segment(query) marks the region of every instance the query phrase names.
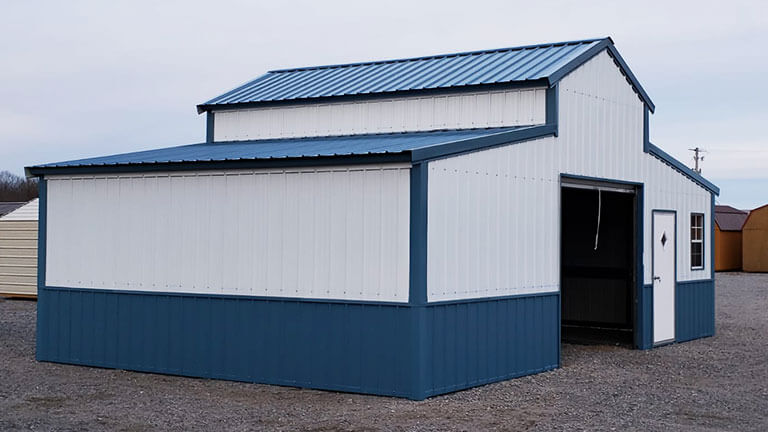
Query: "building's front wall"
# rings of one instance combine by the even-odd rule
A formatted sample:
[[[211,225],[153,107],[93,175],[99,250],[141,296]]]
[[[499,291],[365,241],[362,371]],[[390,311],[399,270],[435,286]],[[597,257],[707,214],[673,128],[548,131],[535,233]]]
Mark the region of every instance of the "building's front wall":
[[[312,169],[288,169],[221,172],[188,172],[48,177],[47,182],[48,201],[46,286],[109,289],[171,293],[219,294],[299,298],[407,302],[409,282],[409,167],[402,164]]]
[[[677,281],[708,279],[712,277],[711,260],[706,260],[702,270],[691,270],[689,246],[690,212],[703,213],[705,222],[705,258],[710,256],[711,197],[709,192],[650,154],[643,152],[643,105],[607,53],[603,52],[563,79],[559,85],[559,135],[434,161],[429,164],[428,263],[428,301],[439,301],[559,291],[560,175],[565,174],[642,183],[644,202],[644,282],[651,284],[651,237],[652,213],[654,209],[675,210],[677,214]]]
[[[275,138],[287,138],[424,131],[450,129],[485,128],[543,124],[545,120],[545,89],[541,88],[513,89],[449,94],[313,104],[305,104],[259,108],[214,111],[214,141],[230,141]]]
[[[717,225],[715,227],[715,271],[730,271],[741,270],[742,266],[742,231],[721,231]]]

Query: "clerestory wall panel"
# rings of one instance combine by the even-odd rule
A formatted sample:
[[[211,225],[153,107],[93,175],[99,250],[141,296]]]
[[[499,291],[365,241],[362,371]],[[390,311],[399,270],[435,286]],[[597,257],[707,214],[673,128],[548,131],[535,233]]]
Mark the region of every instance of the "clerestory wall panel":
[[[276,138],[284,138],[423,131],[447,129],[484,128],[543,124],[545,121],[545,88],[527,88],[479,92],[470,92],[433,96],[392,98],[382,99],[260,108],[214,111],[214,141],[231,141]]]

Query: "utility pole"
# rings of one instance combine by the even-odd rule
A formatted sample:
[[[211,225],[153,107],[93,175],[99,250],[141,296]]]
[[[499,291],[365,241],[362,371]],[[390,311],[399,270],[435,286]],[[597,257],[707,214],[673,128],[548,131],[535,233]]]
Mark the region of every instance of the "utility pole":
[[[698,173],[700,174],[701,173],[701,169],[699,166],[699,161],[703,161],[704,160],[704,156],[699,154],[703,153],[707,152],[706,151],[698,147],[694,147],[696,148],[688,149],[689,150],[694,152],[694,163],[695,165],[693,170]]]

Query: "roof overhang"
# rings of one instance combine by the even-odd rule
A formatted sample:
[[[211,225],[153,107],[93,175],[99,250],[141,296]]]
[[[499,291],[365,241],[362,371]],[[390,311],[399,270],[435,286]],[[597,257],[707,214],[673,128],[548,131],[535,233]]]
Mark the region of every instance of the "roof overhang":
[[[416,145],[395,151],[381,150],[356,154],[319,154],[310,156],[286,157],[248,157],[209,159],[199,158],[186,160],[182,157],[163,160],[134,161],[129,156],[135,154],[126,154],[123,162],[113,156],[110,162],[101,162],[98,158],[34,166],[25,168],[27,176],[121,173],[159,171],[228,170],[262,168],[277,168],[394,163],[418,163],[530,140],[555,135],[557,128],[554,124],[502,129],[498,131],[490,130],[485,133],[478,133],[466,138],[449,135],[450,139],[438,140],[422,145],[417,140]],[[253,144],[258,147],[262,141],[203,144],[199,145],[223,148],[229,144]],[[383,139],[394,135],[407,138],[409,134],[387,134],[379,136]],[[414,137],[425,133],[412,133]],[[289,143],[297,141],[284,140]],[[349,139],[354,137],[340,137]]]

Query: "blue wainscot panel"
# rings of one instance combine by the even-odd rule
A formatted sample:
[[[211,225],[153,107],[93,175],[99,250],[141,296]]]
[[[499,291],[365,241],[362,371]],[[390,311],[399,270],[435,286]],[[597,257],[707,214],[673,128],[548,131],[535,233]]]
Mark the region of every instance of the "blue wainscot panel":
[[[191,295],[45,287],[39,290],[37,360],[170,374],[403,397],[420,400],[430,396],[556,368],[559,364],[559,293],[429,305],[373,304],[223,296]]]
[[[700,280],[698,281],[678,282],[676,286],[676,341],[680,342],[715,335],[715,280]]]
[[[415,362],[411,335],[414,324],[410,307],[385,304],[363,304],[260,299],[201,295],[170,295],[81,289],[45,288],[40,291],[37,360],[48,361],[190,376],[408,397],[420,394],[409,375]]]
[[[638,303],[640,308],[637,314],[636,337],[635,346],[639,349],[647,350],[653,348],[653,285],[643,285],[640,297]]]
[[[455,391],[471,387],[553,369],[559,366],[560,331],[559,312],[559,292],[540,295],[520,296],[486,300],[430,305],[424,308],[423,324],[425,339],[422,349],[423,381],[424,397]]]

